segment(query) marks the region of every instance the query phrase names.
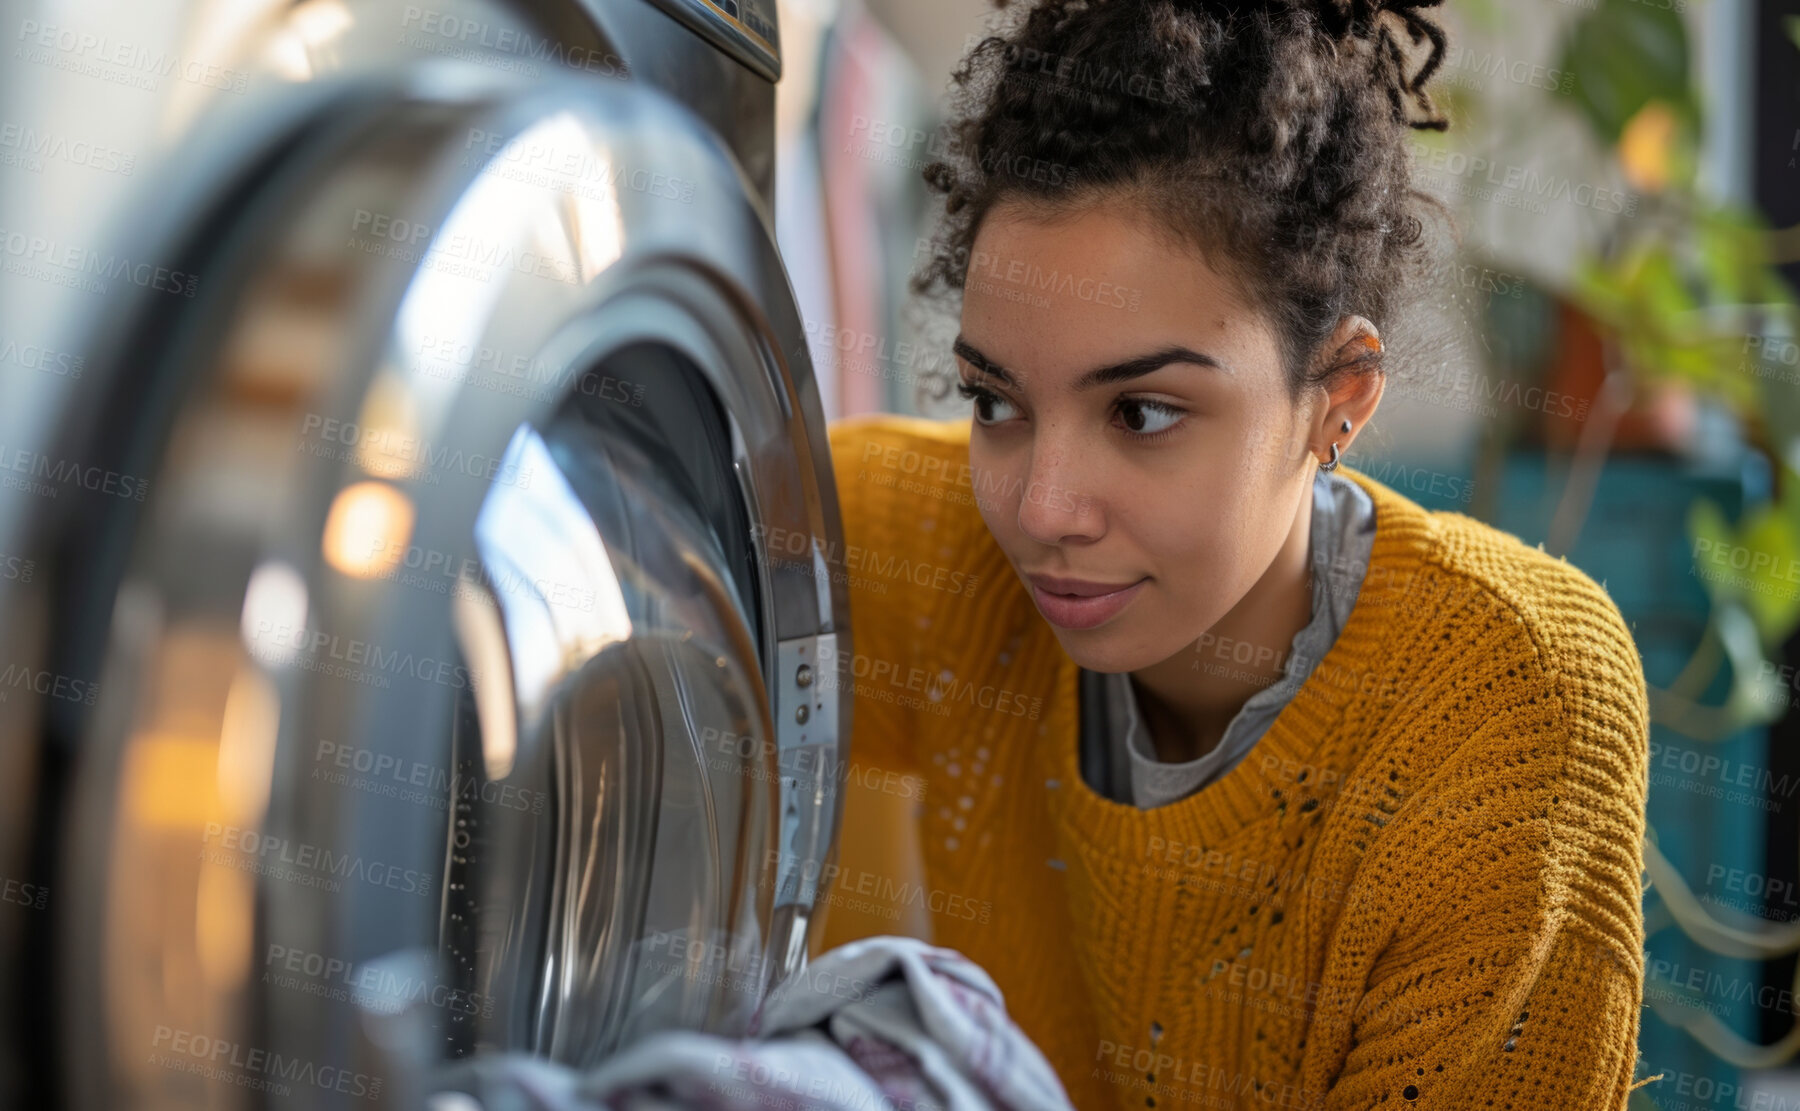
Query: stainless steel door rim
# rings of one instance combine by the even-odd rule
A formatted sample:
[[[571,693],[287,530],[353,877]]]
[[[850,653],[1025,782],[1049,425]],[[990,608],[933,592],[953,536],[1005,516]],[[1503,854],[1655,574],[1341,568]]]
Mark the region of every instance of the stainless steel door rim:
[[[146,500],[36,521],[31,544],[67,551],[45,611],[15,614],[14,651],[98,680],[94,706],[51,706],[42,728],[78,769],[61,823],[63,1031],[68,1088],[85,1106],[175,1106],[199,1091],[254,1101],[253,1090],[183,1070],[180,1043],[226,1042],[389,1083],[420,1055],[519,1047],[580,1064],[659,1024],[742,1030],[766,986],[798,965],[837,821],[836,766],[849,708],[806,670],[821,652],[849,652],[845,594],[817,553],[838,550],[835,496],[802,332],[763,212],[731,157],[676,104],[644,88],[508,80],[446,64],[387,83],[362,79],[334,119],[298,115],[286,149],[255,152],[251,187],[209,199],[192,223],[143,230],[148,254],[190,265],[204,291],[171,311],[164,291],[138,290],[82,393],[105,402],[70,416],[50,450],[138,480]],[[376,1033],[387,1010],[411,1012],[434,1041],[402,1051]],[[321,1088],[315,1106],[356,1100]]]

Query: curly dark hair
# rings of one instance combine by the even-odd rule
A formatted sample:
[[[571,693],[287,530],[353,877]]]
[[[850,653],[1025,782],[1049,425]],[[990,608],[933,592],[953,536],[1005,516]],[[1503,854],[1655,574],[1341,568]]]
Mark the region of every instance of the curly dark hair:
[[[961,296],[981,220],[1001,201],[1046,219],[1104,200],[1141,206],[1172,244],[1196,245],[1266,311],[1278,334],[1291,400],[1310,385],[1382,366],[1378,349],[1314,373],[1315,355],[1344,313],[1359,313],[1380,329],[1426,248],[1422,208],[1449,214],[1439,201],[1412,187],[1408,129],[1444,130],[1448,124],[1424,89],[1447,49],[1444,31],[1421,11],[1442,0],[1040,0],[1009,28],[976,42],[954,73],[945,157],[926,165],[923,177],[945,200],[930,259],[911,279],[914,293]],[[1429,52],[1410,76],[1397,31]]]

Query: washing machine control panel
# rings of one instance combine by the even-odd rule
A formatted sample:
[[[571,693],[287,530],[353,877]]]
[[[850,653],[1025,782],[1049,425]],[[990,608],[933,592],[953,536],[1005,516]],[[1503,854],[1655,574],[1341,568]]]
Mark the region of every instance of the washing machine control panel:
[[[781,69],[777,9],[775,0],[655,0],[659,5],[696,30],[710,41],[771,81],[779,80]]]

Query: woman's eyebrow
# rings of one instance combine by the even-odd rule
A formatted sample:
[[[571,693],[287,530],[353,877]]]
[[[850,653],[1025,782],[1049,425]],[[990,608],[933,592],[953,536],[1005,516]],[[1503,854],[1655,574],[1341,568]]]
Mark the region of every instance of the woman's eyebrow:
[[[1147,375],[1173,363],[1187,363],[1232,374],[1229,367],[1211,356],[1180,345],[1169,345],[1160,349],[1087,372],[1074,382],[1072,388],[1078,391],[1102,385],[1119,383]],[[953,345],[953,350],[978,369],[1017,389],[1013,376],[959,335]]]
[[[1015,389],[1019,388],[1017,383],[1010,373],[991,360],[959,334],[953,344],[953,351],[982,372],[993,376]]]

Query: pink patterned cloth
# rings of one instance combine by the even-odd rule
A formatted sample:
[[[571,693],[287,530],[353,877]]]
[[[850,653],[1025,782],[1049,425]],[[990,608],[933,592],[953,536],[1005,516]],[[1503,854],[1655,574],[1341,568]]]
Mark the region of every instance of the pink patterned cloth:
[[[1074,1111],[1050,1064],[1007,1016],[1000,991],[986,972],[956,952],[901,936],[859,940],[830,951],[772,991],[761,1010],[751,1038],[738,1040],[680,1030],[648,1036],[592,1070],[580,1072],[536,1058],[513,1055],[476,1058],[458,1068],[454,1084],[487,1111],[662,1111],[679,1108],[734,1111]],[[433,1104],[440,1111],[469,1107],[467,1099],[440,1095]]]

